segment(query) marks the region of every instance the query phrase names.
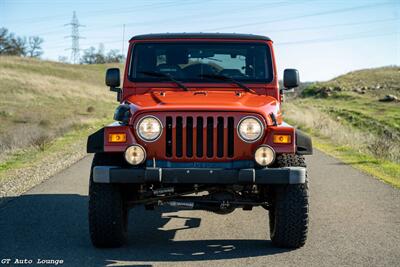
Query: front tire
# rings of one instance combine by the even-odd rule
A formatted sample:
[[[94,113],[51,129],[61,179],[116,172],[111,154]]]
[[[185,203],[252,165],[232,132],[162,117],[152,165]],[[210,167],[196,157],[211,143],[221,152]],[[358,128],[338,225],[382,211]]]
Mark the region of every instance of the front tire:
[[[92,243],[95,247],[120,247],[126,242],[127,236],[128,209],[124,197],[123,192],[120,186],[115,184],[94,183],[91,170],[89,189],[89,230]],[[117,166],[116,157],[111,158],[105,154],[96,154],[93,159],[92,170],[94,166],[109,165]]]
[[[269,220],[271,241],[276,247],[291,248],[298,248],[304,245],[307,237],[309,205],[308,200],[308,191],[307,180],[305,184],[297,184],[273,187],[271,191],[272,199],[272,205],[269,211]],[[277,159],[277,167],[288,167],[293,166],[306,167],[304,157],[296,155],[280,155]]]

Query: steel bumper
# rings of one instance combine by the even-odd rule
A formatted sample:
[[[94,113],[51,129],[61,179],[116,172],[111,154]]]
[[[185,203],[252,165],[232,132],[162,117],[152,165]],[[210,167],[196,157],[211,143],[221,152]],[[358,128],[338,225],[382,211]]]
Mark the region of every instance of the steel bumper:
[[[97,183],[131,183],[135,184],[152,183],[177,184],[301,184],[305,183],[306,177],[306,169],[302,167],[267,168],[259,169],[250,168],[248,169],[229,169],[195,168],[124,168],[112,166],[95,166],[93,169],[93,181]]]

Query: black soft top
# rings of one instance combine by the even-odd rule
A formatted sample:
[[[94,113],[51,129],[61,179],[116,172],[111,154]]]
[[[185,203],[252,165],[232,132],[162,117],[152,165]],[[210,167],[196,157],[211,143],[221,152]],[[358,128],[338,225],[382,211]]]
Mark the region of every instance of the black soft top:
[[[147,34],[132,36],[131,40],[143,40],[166,39],[231,39],[252,40],[259,40],[268,41],[272,40],[268,37],[259,35],[248,34],[226,33],[159,33],[157,34]]]

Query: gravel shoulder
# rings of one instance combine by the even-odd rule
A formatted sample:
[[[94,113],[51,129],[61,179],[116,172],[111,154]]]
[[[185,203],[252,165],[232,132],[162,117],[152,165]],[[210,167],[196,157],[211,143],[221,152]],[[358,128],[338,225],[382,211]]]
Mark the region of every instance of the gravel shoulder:
[[[0,205],[4,204],[4,201],[11,197],[15,197],[20,195],[53,176],[75,163],[87,155],[85,150],[86,140],[83,139],[72,143],[69,146],[54,153],[50,153],[36,162],[36,164],[31,164],[31,166],[8,170],[2,179],[0,185]]]

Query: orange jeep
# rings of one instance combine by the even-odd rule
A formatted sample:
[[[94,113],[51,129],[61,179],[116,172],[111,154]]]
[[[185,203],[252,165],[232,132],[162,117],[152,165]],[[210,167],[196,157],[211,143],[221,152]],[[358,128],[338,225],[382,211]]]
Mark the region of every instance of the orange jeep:
[[[116,92],[120,103],[114,114],[114,123],[103,128],[89,136],[87,146],[88,153],[95,153],[90,176],[89,203],[89,226],[92,243],[97,247],[114,247],[122,245],[126,241],[129,209],[142,204],[149,210],[166,205],[184,209],[206,210],[221,214],[227,214],[238,208],[249,210],[258,206],[268,210],[270,235],[273,244],[279,247],[302,247],[306,240],[308,220],[308,200],[306,167],[304,156],[312,154],[311,138],[282,121],[281,100],[283,91],[299,86],[298,70],[285,69],[283,79],[284,88],[279,89],[278,80],[272,42],[268,37],[244,34],[169,33],[134,36],[130,41],[122,87],[120,89],[120,70],[115,68],[108,69],[106,75],[106,85]]]

